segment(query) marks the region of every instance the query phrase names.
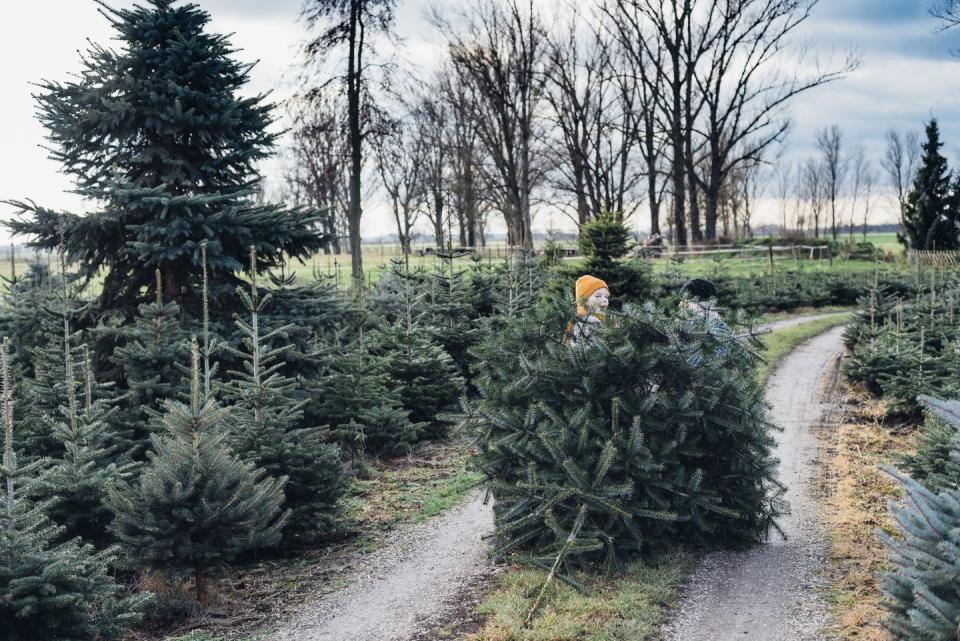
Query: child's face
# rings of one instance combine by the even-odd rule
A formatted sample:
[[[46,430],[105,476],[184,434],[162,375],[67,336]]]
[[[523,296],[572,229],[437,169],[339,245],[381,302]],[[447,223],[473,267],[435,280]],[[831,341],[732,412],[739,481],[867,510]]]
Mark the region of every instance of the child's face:
[[[586,302],[586,307],[597,310],[603,310],[607,308],[609,304],[609,291],[605,288],[600,288],[589,296]]]

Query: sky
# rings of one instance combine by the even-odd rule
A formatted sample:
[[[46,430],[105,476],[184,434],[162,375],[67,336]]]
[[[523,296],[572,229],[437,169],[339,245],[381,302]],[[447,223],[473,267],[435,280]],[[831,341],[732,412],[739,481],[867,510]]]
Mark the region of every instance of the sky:
[[[939,119],[949,158],[960,159],[960,60],[950,50],[960,50],[960,30],[937,33],[938,22],[928,14],[932,0],[820,0],[809,20],[796,32],[795,42],[809,47],[811,52],[826,59],[855,48],[862,60],[860,67],[843,80],[801,95],[791,105],[792,127],[783,155],[795,163],[814,153],[813,143],[816,131],[835,124],[842,128],[846,147],[862,146],[875,165],[883,152],[883,138],[888,129],[919,130],[932,115]],[[81,212],[92,207],[70,192],[71,183],[42,147],[45,132],[34,116],[33,84],[41,79],[62,80],[80,68],[79,52],[88,48],[88,40],[107,44],[112,31],[92,0],[36,0],[6,4],[0,11],[0,85],[3,89],[0,111],[0,199],[30,199],[49,208]],[[290,96],[295,77],[298,49],[306,33],[298,17],[302,0],[194,0],[212,15],[211,30],[229,34],[241,60],[258,62],[251,73],[248,93],[270,92],[274,101]],[[406,49],[402,63],[427,70],[443,49],[424,15],[431,0],[397,0],[397,30]],[[371,202],[365,211],[361,234],[368,237],[390,234],[395,227],[382,203]],[[535,229],[570,226],[565,218],[544,210],[534,221]],[[776,207],[768,200],[760,203],[759,223],[774,221]],[[890,222],[893,218],[889,199],[884,199],[872,222]],[[269,185],[276,183],[280,165],[276,160],[262,166]],[[452,7],[469,0],[433,0],[439,7]],[[10,219],[14,209],[0,203],[0,220]],[[112,7],[132,6],[132,0],[112,0]]]

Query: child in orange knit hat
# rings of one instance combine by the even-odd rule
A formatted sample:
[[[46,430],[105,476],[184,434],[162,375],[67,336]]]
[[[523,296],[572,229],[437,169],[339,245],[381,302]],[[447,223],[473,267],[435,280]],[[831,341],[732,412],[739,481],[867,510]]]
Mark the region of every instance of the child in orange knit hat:
[[[577,307],[577,318],[567,327],[567,336],[569,344],[574,345],[580,341],[589,338],[595,325],[603,321],[604,317],[603,312],[609,306],[609,286],[602,280],[590,275],[583,275],[576,282],[575,291]]]

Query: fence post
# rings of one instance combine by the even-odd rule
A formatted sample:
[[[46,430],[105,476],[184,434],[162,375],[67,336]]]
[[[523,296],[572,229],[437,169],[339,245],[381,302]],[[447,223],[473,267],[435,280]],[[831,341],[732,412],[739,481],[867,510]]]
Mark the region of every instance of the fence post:
[[[833,262],[832,245],[827,245],[827,249],[829,264],[832,268]]]
[[[774,272],[774,258],[772,241],[768,241],[768,250],[769,264],[771,276]]]

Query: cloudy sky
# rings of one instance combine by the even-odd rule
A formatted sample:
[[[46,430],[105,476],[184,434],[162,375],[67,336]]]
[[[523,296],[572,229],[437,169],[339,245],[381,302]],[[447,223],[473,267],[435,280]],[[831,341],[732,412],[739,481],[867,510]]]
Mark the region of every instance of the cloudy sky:
[[[833,123],[842,127],[848,146],[861,145],[875,162],[882,153],[884,133],[889,129],[918,129],[933,115],[940,119],[950,158],[960,158],[960,60],[949,53],[960,48],[960,31],[936,33],[937,22],[927,14],[931,0],[822,0],[797,38],[825,57],[855,47],[861,54],[862,66],[846,79],[800,96],[791,107],[794,125],[788,142],[787,157],[798,161],[812,152],[814,132]],[[0,44],[0,86],[4,87],[0,110],[0,198],[29,198],[50,208],[83,211],[86,204],[69,192],[71,184],[41,147],[44,131],[34,117],[31,83],[41,79],[62,79],[79,68],[79,50],[87,49],[87,39],[106,44],[111,31],[92,0],[34,0],[7,4],[0,12],[3,22]],[[303,25],[297,21],[301,0],[195,0],[212,15],[212,29],[230,33],[244,60],[258,60],[248,89],[252,92],[273,91],[275,100],[289,95],[299,43],[304,37]],[[398,30],[408,49],[407,64],[427,67],[438,50],[437,38],[422,16],[431,0],[398,0]],[[365,214],[364,236],[390,234],[394,229],[385,211],[373,205]],[[0,204],[0,218],[10,217],[12,209]],[[277,172],[276,162],[264,166],[268,176]],[[450,6],[469,0],[442,0],[439,6]],[[546,227],[548,216],[544,213],[534,227]],[[131,0],[114,0],[113,6],[130,6]],[[563,227],[564,221],[557,217],[553,223]],[[880,213],[877,221],[890,214]]]

